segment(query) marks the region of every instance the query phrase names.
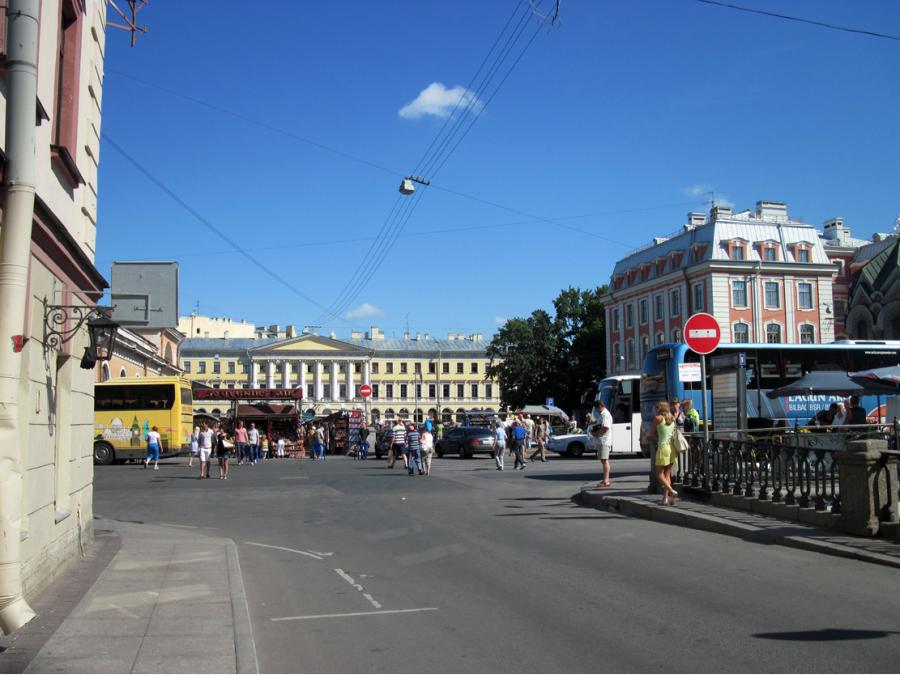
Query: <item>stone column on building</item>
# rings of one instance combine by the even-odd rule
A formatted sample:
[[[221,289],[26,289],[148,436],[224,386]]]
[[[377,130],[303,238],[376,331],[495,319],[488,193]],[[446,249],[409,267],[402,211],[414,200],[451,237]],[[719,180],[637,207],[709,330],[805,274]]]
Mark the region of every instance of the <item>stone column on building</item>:
[[[282,386],[286,389],[290,388],[289,363],[286,359],[282,363],[283,372],[282,375]]]
[[[307,395],[306,367],[306,364],[303,360],[297,361],[297,366],[299,374],[299,385],[303,399],[306,399]]]
[[[339,381],[338,374],[339,364],[337,360],[331,360],[331,400],[335,401],[339,400]]]
[[[269,389],[273,389],[275,384],[275,362],[271,360],[266,362],[266,371],[267,375],[266,380],[266,387]]]
[[[259,388],[259,374],[258,365],[256,361],[251,360],[249,365],[250,369],[251,377],[251,388]]]
[[[352,401],[355,397],[354,369],[356,362],[348,359],[347,364],[346,382],[347,390],[347,400]]]
[[[363,380],[365,385],[371,385],[371,360],[366,360],[363,364]]]
[[[317,360],[314,363],[315,399],[317,402],[323,400],[322,365],[321,361]]]

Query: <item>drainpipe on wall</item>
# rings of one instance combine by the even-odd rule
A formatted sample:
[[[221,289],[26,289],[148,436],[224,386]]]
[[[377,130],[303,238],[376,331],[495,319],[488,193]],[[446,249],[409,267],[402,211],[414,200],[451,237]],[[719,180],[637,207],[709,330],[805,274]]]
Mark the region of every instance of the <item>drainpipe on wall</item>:
[[[35,613],[24,599],[21,568],[21,532],[23,477],[17,401],[23,355],[13,352],[13,336],[23,334],[26,303],[35,192],[35,111],[37,70],[38,0],[8,0],[7,57],[8,87],[6,122],[6,145],[8,177],[0,236],[0,632],[8,634],[19,629],[35,617]]]

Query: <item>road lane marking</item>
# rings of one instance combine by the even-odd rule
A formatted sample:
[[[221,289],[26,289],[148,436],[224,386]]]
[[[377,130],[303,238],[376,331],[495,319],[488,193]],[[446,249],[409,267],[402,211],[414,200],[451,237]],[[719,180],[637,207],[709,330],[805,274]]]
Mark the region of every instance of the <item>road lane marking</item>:
[[[280,477],[280,480],[304,480],[308,479],[308,476],[289,476],[285,477]]]
[[[316,555],[327,557],[333,556],[335,554],[332,552],[324,552],[314,551],[310,550],[310,552]]]
[[[273,549],[281,550],[307,556],[319,560],[323,560],[323,558],[311,552],[300,550],[284,547],[252,542],[245,542],[246,545],[256,546]]]
[[[364,592],[364,587],[356,582],[354,579],[340,568],[335,568],[334,571],[342,578],[349,583],[352,587],[360,592],[376,609],[380,609],[383,606],[378,602],[369,594]]]
[[[385,610],[366,612],[345,613],[283,617],[279,617],[271,618],[270,621],[277,622],[284,621],[305,620],[331,618],[338,618],[364,616],[382,615],[421,612],[434,611],[439,609],[436,607],[428,607],[426,608],[419,608],[395,610]]]

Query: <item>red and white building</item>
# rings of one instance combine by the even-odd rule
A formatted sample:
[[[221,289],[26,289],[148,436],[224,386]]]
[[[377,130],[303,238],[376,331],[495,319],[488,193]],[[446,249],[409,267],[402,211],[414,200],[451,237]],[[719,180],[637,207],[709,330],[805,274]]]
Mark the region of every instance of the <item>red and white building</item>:
[[[640,370],[645,353],[652,347],[665,342],[682,342],[682,325],[690,315],[700,311],[711,313],[719,322],[723,342],[814,343],[835,340],[833,281],[840,269],[827,253],[821,233],[814,226],[789,219],[785,202],[758,201],[755,209],[733,213],[729,208],[713,207],[708,218],[704,213],[691,212],[682,230],[667,237],[655,238],[651,244],[633,252],[616,263],[605,299],[607,335],[607,371],[610,375]]]

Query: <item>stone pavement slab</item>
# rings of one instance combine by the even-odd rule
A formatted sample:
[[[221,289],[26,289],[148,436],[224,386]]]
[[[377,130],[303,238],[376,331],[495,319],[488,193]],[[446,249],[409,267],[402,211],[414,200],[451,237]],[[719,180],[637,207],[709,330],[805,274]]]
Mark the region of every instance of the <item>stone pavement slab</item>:
[[[594,485],[584,486],[574,499],[583,505],[634,517],[737,537],[756,542],[781,545],[893,567],[900,568],[900,543],[885,539],[859,537],[841,533],[831,529],[781,520],[771,516],[717,506],[691,499],[689,494],[682,490],[676,506],[662,506],[658,495],[647,494],[647,477],[637,475],[615,480],[609,488],[598,488]]]
[[[222,673],[258,673],[255,649],[236,546],[231,539],[211,537],[180,528],[108,521],[97,521],[121,537],[121,548],[87,593],[30,662],[24,672],[73,673],[215,672]]]

